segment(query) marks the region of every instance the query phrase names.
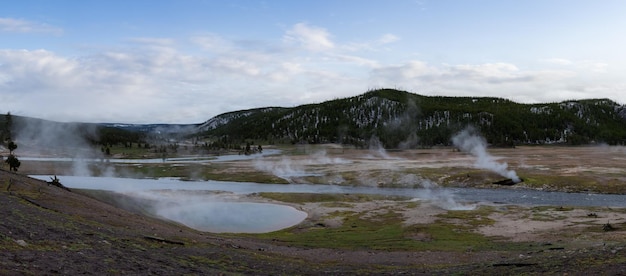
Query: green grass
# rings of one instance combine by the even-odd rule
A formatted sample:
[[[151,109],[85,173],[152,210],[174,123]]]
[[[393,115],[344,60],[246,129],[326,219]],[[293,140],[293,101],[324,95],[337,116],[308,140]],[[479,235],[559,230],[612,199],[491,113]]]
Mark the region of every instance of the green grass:
[[[266,198],[284,202],[293,203],[316,202],[324,202],[336,204],[343,202],[367,202],[375,200],[407,200],[408,197],[367,194],[327,194],[305,193],[288,193],[268,192],[259,193],[259,196]]]
[[[329,208],[350,208],[354,206],[354,205],[349,203],[343,202],[325,202],[321,204],[321,206]]]
[[[462,211],[452,210],[439,214],[434,223],[405,226],[403,215],[393,207],[387,207],[373,211],[362,212],[346,211],[336,211],[328,214],[318,220],[338,219],[342,222],[339,226],[333,227],[320,226],[315,221],[275,232],[250,235],[258,238],[278,241],[288,245],[315,248],[329,248],[344,249],[425,251],[430,250],[453,251],[480,250],[520,250],[526,248],[529,243],[521,243],[501,242],[484,236],[474,231],[477,227],[494,224],[493,220],[488,217],[491,213],[496,212],[495,208],[490,206],[482,206],[474,210]],[[290,194],[280,193],[261,193],[260,196],[284,202],[294,203],[319,202],[328,207],[351,207],[351,204],[371,201],[389,199],[379,195],[319,194],[295,193]],[[418,203],[412,202],[402,204],[398,202],[397,208],[417,207]]]
[[[450,210],[445,213],[439,214],[436,216],[443,219],[454,220],[459,220],[468,225],[475,226],[491,225],[495,223],[495,221],[487,216],[493,212],[494,212],[494,208],[490,206],[481,206],[476,209],[472,210]]]
[[[138,166],[119,165],[115,166],[116,171],[121,175],[127,175],[154,178],[169,177],[176,177],[191,180],[210,180],[223,181],[246,182],[281,184],[288,184],[286,180],[264,172],[255,171],[237,172],[227,170],[228,166],[221,164],[186,164],[183,166],[177,166],[167,163],[161,164],[142,164]],[[94,170],[96,176],[98,172]]]
[[[116,145],[109,147],[111,155],[120,155],[124,158],[134,159],[141,158],[158,158],[162,155],[158,153],[154,153],[154,149],[146,149],[143,147],[137,147],[137,144],[133,144],[132,148],[125,147],[121,145]]]
[[[293,231],[295,228],[264,234],[259,234],[258,237],[270,239],[277,239],[292,245],[308,247],[327,248],[364,249],[405,249],[410,248],[411,239],[406,239],[403,235],[404,231],[401,225],[401,219],[399,214],[390,211],[377,217],[378,221],[374,222],[368,219],[363,219],[362,214],[351,212],[332,213],[331,216],[340,216],[344,217],[343,226],[335,228],[310,228],[303,231]]]
[[[443,216],[443,218],[433,223],[408,226],[403,225],[403,218],[401,214],[392,210],[385,210],[386,212],[376,214],[351,212],[335,212],[330,214],[325,218],[343,218],[343,224],[338,227],[317,227],[303,228],[295,227],[270,233],[253,235],[262,239],[276,240],[289,245],[314,248],[330,248],[356,250],[390,250],[423,251],[431,250],[446,251],[491,250],[519,250],[527,247],[528,243],[501,243],[474,232],[471,230],[480,223],[493,223],[487,219],[476,219],[477,214],[490,211],[482,210],[476,213],[462,215],[456,211]],[[465,219],[470,217],[469,224],[458,224],[445,221],[450,218],[460,218]]]

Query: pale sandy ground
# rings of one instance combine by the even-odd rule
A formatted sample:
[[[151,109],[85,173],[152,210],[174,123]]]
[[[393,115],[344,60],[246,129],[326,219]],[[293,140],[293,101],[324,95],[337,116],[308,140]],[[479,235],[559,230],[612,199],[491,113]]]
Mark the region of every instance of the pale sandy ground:
[[[607,223],[614,226],[619,225],[623,225],[626,221],[626,212],[622,209],[617,209],[613,210],[606,208],[600,211],[584,209],[565,209],[561,211],[557,208],[541,211],[535,211],[525,208],[512,208],[512,211],[498,212],[487,216],[495,221],[494,225],[484,226],[477,229],[482,235],[502,237],[512,241],[551,241],[573,237],[584,240],[584,239],[591,240],[598,238],[609,241],[614,240],[622,240],[626,238],[626,234],[622,231],[615,231],[605,232],[601,229]]]

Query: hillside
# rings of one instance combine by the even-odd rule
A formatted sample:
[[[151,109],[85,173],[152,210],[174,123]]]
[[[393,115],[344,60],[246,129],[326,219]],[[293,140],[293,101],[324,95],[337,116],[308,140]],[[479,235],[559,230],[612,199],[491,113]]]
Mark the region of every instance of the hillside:
[[[385,148],[410,148],[422,146],[449,145],[452,134],[470,125],[478,128],[491,144],[506,146],[521,144],[543,144],[560,143],[573,145],[595,143],[626,144],[626,107],[608,99],[571,100],[558,103],[522,104],[501,98],[481,97],[458,97],[424,96],[391,89],[383,89],[368,92],[358,96],[290,108],[270,107],[231,112],[214,117],[198,127],[200,135],[229,140],[262,140],[279,143],[324,143],[328,142],[352,144],[359,146],[365,146],[378,138]]]
[[[616,145],[626,144],[626,107],[608,99],[571,100],[558,103],[523,104],[500,98],[482,97],[457,97],[425,96],[392,89],[382,89],[368,92],[358,96],[289,108],[281,107],[268,107],[229,112],[216,116],[201,124],[176,125],[164,124],[146,124],[142,125],[107,123],[62,123],[20,116],[12,116],[11,129],[15,140],[35,140],[48,146],[66,144],[78,138],[91,144],[109,145],[131,143],[160,144],[192,134],[225,144],[241,145],[249,141],[261,141],[269,143],[340,143],[366,147],[372,143],[380,144],[386,148],[415,148],[450,144],[450,136],[468,126],[476,127],[491,145],[510,146],[525,144],[562,144],[575,145],[597,143]],[[7,129],[7,116],[0,117],[0,137],[4,141],[9,135]]]

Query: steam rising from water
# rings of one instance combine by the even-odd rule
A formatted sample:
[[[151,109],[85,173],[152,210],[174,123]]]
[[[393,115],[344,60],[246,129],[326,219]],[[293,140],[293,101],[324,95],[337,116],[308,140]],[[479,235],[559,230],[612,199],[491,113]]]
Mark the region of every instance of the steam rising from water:
[[[90,164],[95,164],[102,175],[111,176],[115,175],[112,167],[102,162],[95,162],[92,160],[104,160],[104,155],[88,141],[88,139],[97,140],[98,134],[96,124],[65,123],[61,123],[36,119],[19,118],[19,123],[15,124],[15,139],[20,146],[21,153],[31,155],[39,156],[70,157],[72,163],[71,174],[79,176],[91,176],[92,172],[90,168]]]
[[[453,193],[449,190],[441,188],[440,186],[431,180],[422,178],[416,175],[411,174],[407,174],[404,178],[405,181],[409,180],[413,183],[418,183],[422,186],[423,190],[420,190],[419,194],[419,198],[415,198],[414,200],[427,200],[432,204],[446,210],[472,210],[476,208],[476,204],[464,204],[457,201]]]
[[[509,170],[507,163],[497,162],[494,157],[487,152],[487,144],[485,139],[477,133],[476,129],[472,127],[469,127],[452,137],[452,143],[462,151],[469,153],[477,158],[474,165],[478,168],[490,170],[502,176],[510,179],[516,183],[521,181],[514,170]]]
[[[369,147],[368,147],[371,153],[376,157],[382,158],[385,159],[392,159],[392,158],[387,152],[384,147],[382,143],[377,136],[374,135],[370,138],[369,143]]]
[[[255,168],[261,171],[263,171],[284,179],[291,182],[294,177],[301,177],[307,175],[302,165],[296,163],[288,157],[283,156],[280,161],[276,162],[267,161],[259,159],[255,160]]]
[[[303,159],[295,159],[283,155],[279,162],[263,159],[256,159],[254,164],[255,168],[261,171],[269,173],[293,183],[294,178],[309,176],[321,176],[321,173],[308,171],[306,170],[306,166],[341,164],[351,163],[350,162],[341,158],[332,158],[328,156],[325,150],[319,150]]]

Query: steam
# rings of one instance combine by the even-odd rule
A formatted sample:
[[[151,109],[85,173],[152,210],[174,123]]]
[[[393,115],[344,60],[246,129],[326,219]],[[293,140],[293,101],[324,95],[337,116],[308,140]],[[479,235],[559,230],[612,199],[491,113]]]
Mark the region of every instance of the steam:
[[[97,126],[94,124],[70,123],[62,123],[37,119],[23,118],[17,118],[16,123],[14,123],[15,139],[26,154],[39,156],[70,157],[72,161],[71,174],[78,176],[89,176],[93,175],[90,165],[95,164],[100,171],[106,175],[114,175],[114,168],[103,162],[94,162],[94,160],[104,160],[104,155],[87,140],[90,139],[97,140]]]
[[[419,144],[420,140],[417,134],[419,127],[417,119],[421,114],[420,108],[417,105],[412,99],[409,99],[406,104],[406,108],[402,114],[399,114],[395,117],[384,123],[384,129],[387,139],[387,144],[392,147],[395,146],[400,149],[411,149],[416,148]],[[398,140],[404,136],[404,140]]]
[[[369,140],[369,145],[368,150],[369,148],[371,155],[372,153],[374,157],[377,157],[385,159],[393,159],[393,157],[392,157],[388,154],[379,138],[377,136],[373,135]]]
[[[419,184],[423,189],[419,190],[418,197],[412,200],[425,200],[438,207],[447,210],[472,210],[476,208],[476,204],[464,204],[457,201],[454,195],[450,190],[441,188],[438,184],[431,180],[423,178],[414,174],[406,174],[398,180],[398,183],[403,184]]]
[[[399,143],[398,147],[401,149],[412,149],[419,145],[419,138],[416,133],[417,132],[411,132],[407,138],[403,141]]]
[[[480,136],[475,128],[469,127],[452,137],[452,143],[462,151],[469,153],[477,158],[474,164],[476,168],[487,169],[511,180],[516,183],[521,182],[521,179],[519,178],[514,170],[509,170],[507,162],[497,162],[495,158],[487,152],[487,143],[484,137]]]
[[[301,164],[297,164],[292,160],[288,157],[284,156],[277,162],[268,161],[260,159],[257,159],[254,164],[256,169],[265,172],[269,173],[276,176],[284,179],[291,183],[295,177],[307,176],[306,172]]]
[[[309,166],[315,166],[350,163],[351,162],[341,158],[332,158],[328,156],[326,150],[319,150],[310,155],[307,155],[303,158],[294,158],[283,155],[280,160],[276,161],[264,159],[256,159],[254,165],[256,169],[276,176],[284,179],[291,183],[294,183],[296,178],[308,176],[321,176],[324,174],[306,169]],[[344,181],[340,178],[332,178],[331,182],[335,183]]]

